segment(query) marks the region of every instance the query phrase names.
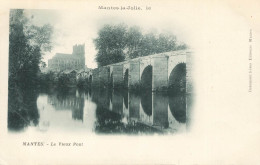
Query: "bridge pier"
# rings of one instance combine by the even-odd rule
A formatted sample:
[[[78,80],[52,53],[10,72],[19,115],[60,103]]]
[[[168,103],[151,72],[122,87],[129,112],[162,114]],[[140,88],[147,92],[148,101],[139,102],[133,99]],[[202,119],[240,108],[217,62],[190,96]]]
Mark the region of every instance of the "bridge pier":
[[[130,89],[138,86],[140,82],[140,63],[139,61],[137,62],[130,62],[129,71],[129,87]]]
[[[108,87],[109,83],[110,75],[110,71],[109,67],[100,67],[99,70],[99,81],[100,81],[99,83],[100,87]]]
[[[118,88],[123,86],[123,74],[124,76],[123,69],[123,65],[113,65],[113,88]]]
[[[163,91],[167,90],[168,82],[168,57],[166,56],[162,56],[164,57],[154,57],[152,61],[153,71],[152,76],[152,91]]]
[[[92,84],[90,84],[94,87],[99,87],[99,81],[100,83],[99,74],[99,68],[97,68],[93,70],[92,73]]]

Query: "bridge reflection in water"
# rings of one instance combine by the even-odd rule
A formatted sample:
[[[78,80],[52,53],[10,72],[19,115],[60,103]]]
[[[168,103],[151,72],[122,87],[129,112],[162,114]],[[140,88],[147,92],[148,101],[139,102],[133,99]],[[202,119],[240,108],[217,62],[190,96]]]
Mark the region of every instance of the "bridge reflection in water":
[[[136,93],[125,90],[115,91],[109,90],[91,90],[83,92],[80,90],[74,88],[69,90],[54,91],[47,94],[47,105],[44,105],[43,100],[45,95],[40,94],[38,98],[38,108],[40,115],[40,120],[39,127],[47,123],[47,127],[51,127],[53,122],[59,121],[61,128],[63,123],[65,123],[64,128],[69,122],[71,128],[76,127],[81,127],[81,131],[85,129],[91,131],[98,133],[135,134],[142,133],[146,134],[155,133],[169,133],[186,131],[186,104],[187,98],[185,94],[181,95],[172,96],[162,93],[143,92]],[[71,120],[71,122],[65,121],[62,117],[56,116],[55,120],[43,114],[43,106],[47,107],[51,107],[60,114],[70,110],[71,117],[65,120]],[[47,111],[51,108],[45,108],[44,112]]]

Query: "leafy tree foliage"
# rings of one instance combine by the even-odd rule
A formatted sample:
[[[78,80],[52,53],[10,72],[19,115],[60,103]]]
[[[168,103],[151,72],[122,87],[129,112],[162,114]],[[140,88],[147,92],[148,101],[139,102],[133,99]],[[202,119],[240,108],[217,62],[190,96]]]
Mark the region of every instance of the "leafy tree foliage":
[[[30,87],[36,83],[37,79],[37,75],[39,71],[39,64],[45,65],[43,61],[41,61],[43,53],[46,51],[50,51],[52,47],[51,42],[52,27],[49,25],[45,25],[41,27],[36,26],[31,24],[29,19],[24,16],[24,10],[11,10],[10,15],[10,22],[9,45],[9,80],[17,84],[22,85],[22,88],[25,88],[26,86]]]
[[[162,33],[158,34],[154,32],[144,33],[139,26],[135,26],[129,27],[123,23],[118,25],[106,25],[98,31],[98,37],[94,41],[97,51],[96,60],[99,66],[102,66],[123,61],[125,60],[153,54],[171,51],[176,50],[185,49],[188,47],[184,44],[178,44],[176,36],[170,33]]]
[[[28,37],[28,39],[30,43],[30,45],[37,46],[41,49],[42,53],[46,52],[47,51],[51,51],[53,45],[51,44],[51,40],[53,32],[53,28],[50,24],[46,24],[41,27],[33,25],[30,26],[25,29],[26,30],[25,32]]]
[[[20,9],[10,10],[9,42],[9,72],[8,99],[8,127],[15,129],[20,129],[30,124],[30,123],[37,124],[39,115],[37,109],[36,103],[37,95],[35,91],[35,88],[38,82],[39,68],[40,63],[42,63],[42,55],[45,51],[49,51],[51,48],[51,40],[52,28],[49,24],[42,27],[37,27],[31,24],[29,19],[25,15],[23,10]],[[29,32],[32,31],[33,33]]]
[[[140,28],[136,26],[132,27],[130,27],[127,33],[126,43],[127,49],[126,47],[127,51],[126,54],[129,55],[128,58],[135,58],[139,56],[139,51],[141,47],[140,48],[142,41],[143,35]]]
[[[125,25],[121,24],[117,26],[106,25],[100,30],[98,34],[100,36],[94,40],[98,53],[96,57],[96,60],[100,66],[108,65],[109,64],[119,62],[124,60],[124,53],[123,51],[125,47],[126,42],[126,32],[127,28]]]

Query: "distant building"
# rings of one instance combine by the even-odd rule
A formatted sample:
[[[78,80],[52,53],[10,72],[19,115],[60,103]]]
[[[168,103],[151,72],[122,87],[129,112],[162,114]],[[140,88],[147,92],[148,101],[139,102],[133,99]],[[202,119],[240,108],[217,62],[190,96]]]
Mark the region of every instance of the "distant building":
[[[85,69],[85,44],[81,45],[74,45],[72,54],[56,53],[54,57],[53,58],[48,60],[48,70],[55,71],[60,72],[58,71],[71,70],[78,70]]]

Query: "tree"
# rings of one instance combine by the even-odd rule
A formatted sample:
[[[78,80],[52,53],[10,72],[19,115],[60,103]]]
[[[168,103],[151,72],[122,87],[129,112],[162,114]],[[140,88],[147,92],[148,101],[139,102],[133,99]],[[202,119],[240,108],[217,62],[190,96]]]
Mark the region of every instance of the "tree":
[[[46,64],[43,60],[42,62],[41,60],[40,65],[42,68],[46,68],[47,65]]]
[[[169,33],[161,33],[160,35],[159,33],[158,40],[158,48],[157,52],[159,53],[164,52],[173,51],[171,50],[176,50],[176,36],[173,35]]]
[[[97,51],[98,49],[98,52],[96,56],[96,62],[97,60],[99,66],[103,66],[106,65],[123,61],[125,58],[123,51],[126,45],[126,29],[127,29],[126,25],[122,24],[121,24],[117,26],[106,25],[99,31],[98,36],[94,41],[96,48]]]
[[[158,48],[158,42],[155,34],[151,32],[150,33],[143,35],[140,45],[140,56],[145,56],[157,53],[159,52],[157,52]]]
[[[129,57],[126,58],[135,58],[139,56],[139,51],[137,51],[141,49],[140,44],[142,40],[143,35],[142,34],[140,27],[134,26],[135,27],[130,27],[128,31],[127,32],[126,41],[127,51],[126,53]]]
[[[117,25],[106,25],[98,31],[98,37],[94,41],[97,50],[96,59],[98,66],[102,66],[111,64],[119,62],[126,60],[158,53],[166,52],[176,50],[186,49],[188,47],[184,44],[177,44],[176,36],[171,33],[164,32],[159,34],[153,31],[148,33],[143,32],[140,27],[136,26],[129,27],[124,24]]]
[[[25,126],[30,124],[32,120],[33,124],[37,124],[39,115],[38,114],[36,102],[37,97],[37,93],[35,92],[35,88],[38,83],[39,67],[44,51],[50,51],[51,47],[51,41],[52,27],[48,25],[41,27],[37,27],[31,24],[29,19],[24,15],[24,10],[18,9],[14,9],[10,11],[9,41],[9,75],[8,82],[9,80],[8,91],[8,127],[21,129]],[[33,33],[29,32],[33,31]]]
[[[39,66],[41,63],[44,67],[44,62],[42,61],[42,57],[45,51],[50,51],[52,47],[51,41],[51,37],[53,32],[53,28],[49,25],[44,25],[41,27],[36,26],[31,24],[29,19],[24,16],[24,10],[19,9],[15,9],[10,11],[10,22],[9,45],[9,80],[14,81],[18,84],[23,85],[23,87],[27,86],[31,87],[32,83],[35,83],[39,70]]]
[[[33,25],[29,26],[26,26],[25,32],[28,37],[28,38],[30,45],[34,46],[38,46],[41,50],[41,53],[48,52],[46,51],[50,52],[52,48],[53,44],[52,46],[51,41],[53,32],[53,28],[50,24],[46,24],[41,27]]]

